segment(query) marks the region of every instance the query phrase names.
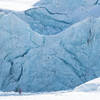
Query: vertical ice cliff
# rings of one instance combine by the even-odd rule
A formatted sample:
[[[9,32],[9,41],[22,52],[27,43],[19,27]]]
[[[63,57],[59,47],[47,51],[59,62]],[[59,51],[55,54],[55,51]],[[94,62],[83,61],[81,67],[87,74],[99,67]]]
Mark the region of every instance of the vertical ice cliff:
[[[100,40],[100,13],[99,15],[100,8],[98,0],[84,0],[70,0],[41,0],[41,1],[34,6],[34,7],[27,10],[23,12],[16,12],[12,11],[0,10],[0,91],[16,91],[16,92],[20,89],[25,92],[37,92],[65,90],[72,89],[79,85],[97,77],[100,77],[100,64],[99,60],[100,56],[100,48],[99,44]]]
[[[19,88],[26,92],[35,92],[52,91],[63,90],[72,89],[77,86],[83,83],[100,76],[99,65],[99,59],[100,55],[99,54],[100,50],[99,43],[100,21],[99,17],[98,19],[89,18],[81,22],[74,25],[62,32],[57,35],[50,35],[52,36],[46,35],[39,35],[39,33],[34,32],[30,27],[30,25],[25,22],[13,13],[3,15],[0,19],[0,90],[5,91],[18,91]]]

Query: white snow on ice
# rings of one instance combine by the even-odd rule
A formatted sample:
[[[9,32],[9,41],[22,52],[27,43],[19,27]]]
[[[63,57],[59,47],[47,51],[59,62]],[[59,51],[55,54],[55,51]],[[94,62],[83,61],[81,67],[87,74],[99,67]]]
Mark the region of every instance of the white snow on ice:
[[[86,84],[83,84],[75,88],[75,91],[90,92],[100,92],[100,78],[96,78],[98,79],[95,79],[85,83]]]
[[[100,87],[99,86],[95,87],[96,84],[99,84],[100,86],[100,78],[96,78],[98,79],[95,79],[84,84],[78,87],[76,87],[78,88],[74,90],[76,91],[68,92],[63,92],[65,91],[59,92],[49,93],[35,94],[28,93],[28,94],[23,93],[22,95],[17,94],[19,93],[9,92],[10,93],[4,92],[6,93],[0,92],[0,95],[2,95],[0,98],[0,100],[99,100],[100,96],[100,92],[94,91],[96,92],[83,92],[84,90],[84,88],[80,88],[83,86],[88,87],[91,91],[93,87],[93,85],[91,88],[91,84],[94,84],[94,88],[96,89]],[[80,90],[82,91],[80,92],[78,92],[77,89]],[[7,96],[4,96],[5,95]]]
[[[51,94],[41,94],[37,95],[39,94],[35,95],[21,96],[4,96],[6,97],[2,96],[1,95],[0,100],[99,100],[100,96],[100,93],[90,93],[76,92],[71,92],[67,93],[63,93]]]

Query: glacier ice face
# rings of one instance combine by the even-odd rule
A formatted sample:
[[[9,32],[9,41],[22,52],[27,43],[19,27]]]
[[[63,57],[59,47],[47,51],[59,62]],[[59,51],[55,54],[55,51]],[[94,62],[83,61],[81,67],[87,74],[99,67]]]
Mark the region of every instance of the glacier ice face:
[[[77,3],[76,0],[62,0],[64,1],[60,0],[41,0],[41,1],[34,5],[34,7],[27,10],[26,11],[19,14],[20,13],[15,13],[17,16],[29,24],[32,30],[44,35],[54,35],[59,33],[63,31],[67,28],[73,24],[82,20],[86,18],[91,16],[96,17],[100,17],[99,8],[100,10],[100,5],[98,5],[97,0],[77,0]],[[65,5],[66,3],[66,7]]]
[[[35,92],[54,91],[72,89],[77,86],[97,77],[100,77],[100,66],[99,62],[100,54],[99,56],[100,49],[99,44],[100,38],[99,40],[100,26],[100,18],[92,18],[95,17],[100,17],[99,10],[100,8],[98,0],[78,0],[77,2],[74,0],[63,0],[63,2],[59,0],[42,0],[34,6],[34,8],[29,9],[23,12],[16,12],[4,10],[0,10],[0,67],[0,91],[17,91],[21,88],[25,92]]]
[[[99,61],[100,55],[99,56],[100,49],[99,44],[100,38],[99,40],[100,32],[100,18],[97,19],[93,18],[89,18],[81,22],[76,24],[56,35],[40,35],[40,34],[33,31],[28,23],[20,18],[21,17],[11,11],[10,13],[6,14],[1,17],[0,18],[0,54],[1,52],[0,59],[0,90],[5,91],[18,91],[19,88],[26,92],[35,92],[54,91],[72,89],[77,86],[83,83],[100,76],[99,65]]]
[[[56,34],[62,31],[67,27],[71,25],[71,23],[69,22],[64,21],[55,19],[50,16],[48,16],[45,14],[44,14],[41,12],[39,10],[39,13],[37,7],[36,9],[32,8],[34,9],[30,9],[26,11],[25,10],[25,15],[31,17],[32,19],[30,23],[29,21],[27,22],[31,24],[30,25],[33,30],[41,34],[47,35]],[[43,20],[44,19],[46,20]]]
[[[89,6],[93,6],[94,4],[98,4],[99,0],[87,0],[89,1],[85,0],[76,0],[78,1],[74,0],[61,0],[63,1],[59,0],[40,0],[39,2],[35,4],[35,6],[39,6],[46,7],[51,10],[55,12],[71,12],[76,9],[82,6],[86,6],[85,7]]]

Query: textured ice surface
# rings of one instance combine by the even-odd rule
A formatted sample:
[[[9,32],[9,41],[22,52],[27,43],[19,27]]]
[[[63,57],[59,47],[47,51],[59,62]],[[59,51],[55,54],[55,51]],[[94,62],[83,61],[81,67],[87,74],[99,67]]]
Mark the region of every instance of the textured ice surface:
[[[100,16],[100,6],[98,2],[100,1],[96,0],[77,0],[77,3],[76,0],[41,0],[41,1],[34,5],[34,7],[25,11],[24,13],[17,13],[17,16],[28,23],[33,31],[35,31],[41,34],[48,35],[52,35],[57,34],[61,32],[73,24],[86,18],[91,16],[98,17]]]
[[[89,18],[81,22],[74,25],[62,32],[57,35],[46,36],[44,35],[40,35],[32,30],[29,25],[14,14],[13,13],[9,13],[7,14],[6,14],[0,18],[0,54],[1,52],[0,59],[0,90],[5,91],[16,91],[20,88],[23,90],[21,91],[30,92],[55,91],[60,90],[71,89],[81,84],[97,77],[100,76],[99,65],[99,60],[100,54],[99,56],[100,49],[99,44],[100,38],[99,40],[100,24],[100,19]]]
[[[21,88],[25,92],[39,92],[50,91],[65,90],[72,89],[77,86],[90,80],[100,76],[100,64],[99,60],[100,56],[100,48],[99,44],[100,40],[100,18],[93,18],[100,16],[99,11],[100,8],[99,3],[95,3],[97,0],[89,0],[91,3],[85,1],[79,0],[76,3],[75,0],[68,0],[68,2],[65,0],[62,2],[59,0],[46,0],[48,1],[41,0],[41,2],[37,4],[35,8],[29,9],[24,12],[17,12],[2,10],[0,10],[0,91],[17,91]],[[59,2],[59,6],[55,10],[53,4],[55,4]],[[64,6],[67,2],[68,4]]]

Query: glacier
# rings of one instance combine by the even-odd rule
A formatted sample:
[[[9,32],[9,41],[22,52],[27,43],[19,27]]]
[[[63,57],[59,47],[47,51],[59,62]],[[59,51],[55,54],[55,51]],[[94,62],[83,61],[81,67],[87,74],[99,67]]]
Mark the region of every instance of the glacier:
[[[99,1],[97,0],[82,0],[84,1],[80,0],[77,0],[77,3],[76,0],[62,0],[64,1],[56,0],[40,0],[40,2],[36,3],[33,8],[31,8],[27,10],[23,13],[24,12],[20,12],[20,15],[19,13],[15,13],[17,16],[28,23],[33,31],[35,31],[41,34],[48,35],[54,35],[61,32],[75,23],[80,21],[86,18],[91,16],[96,17],[100,17],[100,13],[99,8],[100,10]]]
[[[34,6],[36,7],[31,8],[23,12],[19,12],[7,10],[0,10],[0,67],[0,91],[8,92],[9,91],[13,91],[17,92],[21,88],[23,92],[47,92],[63,90],[68,90],[73,89],[77,86],[95,78],[100,77],[100,66],[99,62],[100,54],[99,56],[100,50],[99,42],[100,32],[100,14],[98,13],[100,8],[99,1],[96,4],[96,0],[89,0],[90,2],[86,2],[87,0],[81,1],[83,0],[77,0],[80,2],[75,2],[75,0],[68,0],[68,5],[64,6],[67,0],[63,0],[63,3],[59,0],[42,0]],[[54,9],[54,4],[59,3],[58,7]],[[73,5],[69,6],[73,1]],[[67,12],[70,15],[66,15]],[[79,12],[78,14],[77,9]]]

